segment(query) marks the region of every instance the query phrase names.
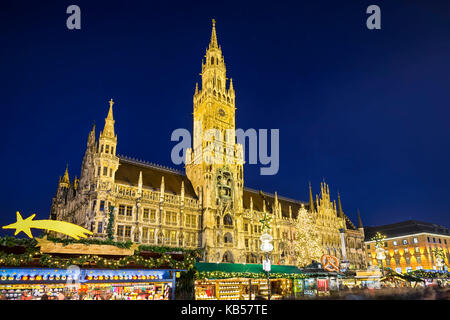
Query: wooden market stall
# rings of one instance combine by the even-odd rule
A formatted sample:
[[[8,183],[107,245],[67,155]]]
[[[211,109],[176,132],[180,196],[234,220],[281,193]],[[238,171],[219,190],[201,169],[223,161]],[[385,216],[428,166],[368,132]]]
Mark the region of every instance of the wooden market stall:
[[[195,300],[257,300],[268,299],[270,293],[270,300],[292,297],[294,293],[294,280],[300,278],[304,275],[301,270],[294,266],[285,266],[273,265],[269,274],[269,280],[261,264],[207,263],[196,263],[195,267],[198,271],[199,276],[195,283]]]
[[[82,296],[86,299],[100,299],[100,298],[133,300],[138,299],[159,300],[174,299],[176,279],[180,272],[193,267],[197,256],[195,252],[174,248],[155,248],[127,243],[97,240],[69,241],[65,239],[26,239],[0,238],[0,294],[7,299],[19,299],[24,292],[31,293],[33,299],[40,299],[44,293],[51,298],[62,292],[72,296]]]

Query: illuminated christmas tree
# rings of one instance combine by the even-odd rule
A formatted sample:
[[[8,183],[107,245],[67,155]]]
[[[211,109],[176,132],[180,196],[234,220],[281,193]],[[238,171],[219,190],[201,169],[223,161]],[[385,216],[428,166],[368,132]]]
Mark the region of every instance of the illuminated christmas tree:
[[[295,248],[297,257],[297,264],[300,268],[308,265],[314,260],[319,262],[323,253],[320,238],[311,214],[302,206],[298,213],[296,224],[296,229]]]

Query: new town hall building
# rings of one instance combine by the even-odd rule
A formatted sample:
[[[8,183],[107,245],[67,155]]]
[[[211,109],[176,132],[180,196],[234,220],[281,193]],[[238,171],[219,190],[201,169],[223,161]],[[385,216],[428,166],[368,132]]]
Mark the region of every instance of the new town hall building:
[[[217,39],[214,21],[211,40],[202,65],[202,78],[201,89],[197,84],[193,98],[194,110],[194,150],[188,150],[186,157],[186,174],[160,166],[117,155],[118,141],[114,128],[113,103],[111,99],[104,127],[97,140],[94,126],[88,138],[86,151],[82,163],[80,177],[70,181],[68,169],[60,180],[51,208],[51,219],[64,220],[83,226],[93,231],[95,237],[106,239],[110,205],[114,207],[114,237],[116,241],[132,241],[143,244],[205,249],[204,262],[258,263],[262,261],[263,255],[260,250],[261,220],[265,214],[272,218],[270,233],[273,237],[272,261],[276,264],[296,264],[295,251],[296,217],[299,210],[309,210],[320,234],[324,252],[342,259],[345,252],[352,268],[363,268],[367,265],[364,250],[364,231],[360,218],[356,227],[343,212],[339,196],[337,206],[331,199],[328,185],[321,183],[321,192],[314,201],[310,186],[309,201],[305,202],[294,200],[244,187],[243,146],[234,142],[236,138],[203,141],[197,133],[211,129],[235,131],[235,91],[231,80],[227,83],[225,62]],[[224,160],[222,164],[203,161],[212,155],[210,143],[224,151]],[[343,251],[340,231],[344,234],[345,246]]]

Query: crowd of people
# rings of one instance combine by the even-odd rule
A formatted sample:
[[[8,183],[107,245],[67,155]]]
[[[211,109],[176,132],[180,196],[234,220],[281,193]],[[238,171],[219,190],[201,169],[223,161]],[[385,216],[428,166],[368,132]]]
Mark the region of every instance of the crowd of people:
[[[379,289],[361,288],[345,288],[339,291],[335,292],[324,298],[325,299],[354,300],[450,300],[450,287],[428,286],[430,287],[425,287],[413,288],[409,287],[395,288],[391,288],[387,287]]]

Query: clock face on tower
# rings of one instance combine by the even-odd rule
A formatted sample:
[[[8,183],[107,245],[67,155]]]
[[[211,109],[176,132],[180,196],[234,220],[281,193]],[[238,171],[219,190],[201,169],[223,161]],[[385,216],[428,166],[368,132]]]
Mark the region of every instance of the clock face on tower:
[[[219,110],[218,114],[222,117],[224,117],[226,114],[224,110],[223,109],[219,109]]]

